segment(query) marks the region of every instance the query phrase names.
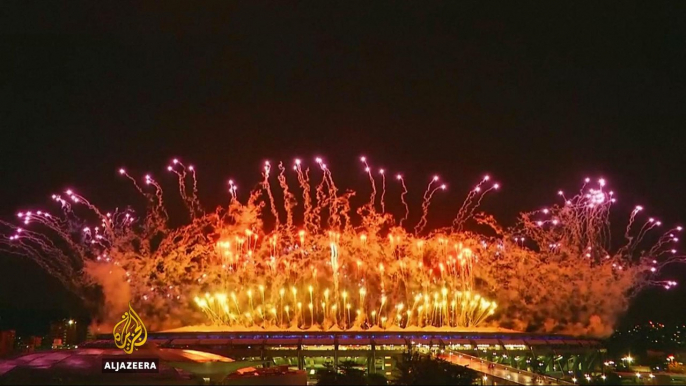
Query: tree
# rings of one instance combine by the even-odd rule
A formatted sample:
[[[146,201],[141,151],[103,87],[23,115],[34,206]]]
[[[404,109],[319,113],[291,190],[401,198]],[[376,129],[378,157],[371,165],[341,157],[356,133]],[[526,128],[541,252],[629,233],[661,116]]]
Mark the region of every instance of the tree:
[[[367,386],[386,385],[387,383],[386,378],[379,374],[372,374],[368,376],[365,375],[365,371],[356,368],[356,363],[352,361],[342,361],[337,367],[329,365],[325,370],[319,372],[317,377],[318,379],[317,385],[327,386],[346,385],[356,385]]]
[[[370,386],[376,386],[387,385],[388,381],[385,376],[381,375],[383,374],[374,373],[373,374],[369,374],[367,377],[367,385]]]
[[[396,367],[396,377],[394,381],[394,385],[469,385],[473,384],[477,376],[476,371],[458,366],[444,360],[415,352],[408,352],[402,356]]]

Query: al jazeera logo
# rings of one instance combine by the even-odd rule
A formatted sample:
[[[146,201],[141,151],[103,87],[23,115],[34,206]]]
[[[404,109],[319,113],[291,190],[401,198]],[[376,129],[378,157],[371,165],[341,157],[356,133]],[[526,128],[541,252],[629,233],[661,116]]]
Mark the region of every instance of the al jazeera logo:
[[[113,332],[114,341],[117,348],[121,349],[126,355],[122,357],[111,357],[102,359],[102,373],[159,373],[159,358],[142,358],[135,355],[129,356],[137,351],[139,347],[145,344],[147,340],[147,331],[143,322],[129,303],[128,311],[122,315],[122,320],[117,323],[114,327]]]

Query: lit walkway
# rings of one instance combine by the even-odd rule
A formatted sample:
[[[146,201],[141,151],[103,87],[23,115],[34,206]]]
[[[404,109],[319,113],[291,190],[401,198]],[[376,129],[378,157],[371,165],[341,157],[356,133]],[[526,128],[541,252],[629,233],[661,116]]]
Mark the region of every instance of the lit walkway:
[[[558,379],[537,374],[491,362],[478,358],[460,353],[451,353],[438,356],[439,357],[457,365],[469,368],[478,372],[488,377],[483,384],[486,385],[492,385],[495,379],[495,384],[500,384],[499,380],[504,380],[511,384],[528,385],[573,385],[573,383],[568,382]]]

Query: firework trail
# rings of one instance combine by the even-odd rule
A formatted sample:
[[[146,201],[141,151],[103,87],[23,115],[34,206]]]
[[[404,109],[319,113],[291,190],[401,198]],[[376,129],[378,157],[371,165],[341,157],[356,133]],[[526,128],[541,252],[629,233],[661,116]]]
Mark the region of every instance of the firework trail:
[[[625,231],[624,235],[625,239],[631,241],[632,237],[630,233],[633,225],[635,221],[636,216],[643,208],[640,206],[636,206],[634,210],[632,211],[627,225]]]
[[[192,165],[188,167],[191,172],[191,174],[193,185],[192,183],[193,189],[192,188],[193,195],[193,201],[196,206],[198,210],[202,211],[201,205],[199,199],[198,193],[197,178],[196,171],[195,169]]]
[[[369,166],[365,157],[364,156],[359,159],[362,161],[365,166],[365,172],[367,172],[371,184],[372,190],[372,194],[371,192],[370,198],[369,207],[373,210],[375,203],[375,197],[377,192],[375,182],[371,172],[371,168]]]
[[[296,158],[294,169],[296,171],[298,180],[300,186],[303,191],[303,199],[305,211],[304,214],[304,224],[307,231],[311,232],[315,232],[315,227],[313,218],[312,207],[312,199],[310,190],[309,179],[309,169],[306,169],[304,174],[301,167],[301,160]]]
[[[395,177],[400,181],[403,188],[403,192],[401,194],[401,201],[405,208],[405,213],[404,217],[400,220],[399,226],[402,227],[402,223],[408,219],[409,213],[409,208],[408,204],[405,199],[405,197],[408,192],[404,179],[403,180],[402,175],[399,174]]]
[[[469,209],[466,216],[466,220],[467,219],[471,218],[474,214],[474,213],[480,206],[485,195],[491,191],[500,189],[500,186],[497,182],[490,187],[488,189],[484,189],[478,197],[477,202]],[[480,186],[476,188],[480,190],[482,190]]]
[[[275,219],[275,226],[278,228],[280,224],[279,216],[274,198],[269,181],[269,174],[271,170],[271,166],[269,161],[265,161],[264,169],[262,174],[264,179],[263,182],[263,189],[267,192],[269,200],[271,212]]]
[[[329,207],[329,215],[328,224],[330,228],[338,228],[340,225],[338,207],[340,199],[337,195],[338,190],[333,179],[331,172],[321,158],[317,157],[315,161],[318,163],[323,173],[323,177],[328,191],[328,197],[325,199]]]
[[[194,167],[191,165],[187,167],[177,159],[172,160],[172,165],[168,166],[167,170],[172,172],[177,175],[179,191],[179,193],[190,214],[191,218],[195,218],[198,213],[197,212],[200,208],[200,204],[197,195],[197,181]],[[191,171],[193,185],[192,194],[189,196],[187,192],[186,182],[187,174],[186,170]],[[150,178],[146,178],[146,184],[156,184],[156,182]],[[176,171],[175,166],[179,167],[181,171]],[[159,189],[158,192],[162,189],[158,185],[154,185]],[[161,199],[161,194],[159,194],[157,199]]]
[[[433,183],[439,180],[439,176],[434,176],[432,180],[429,183],[427,189],[424,194],[423,198],[422,207],[422,216],[419,222],[415,228],[415,235],[421,233],[428,222],[427,218],[428,214],[428,210],[432,199],[435,192],[440,189],[445,190],[447,185],[443,184],[438,187],[431,189]]]
[[[284,200],[284,205],[287,215],[287,221],[286,226],[289,231],[293,229],[293,209],[297,202],[294,195],[290,193],[285,174],[286,169],[280,161],[279,166],[280,172],[278,176],[278,180],[283,192]]]
[[[148,199],[149,207],[148,207],[151,212],[151,216],[148,217],[154,222],[157,221],[164,221],[169,218],[164,204],[162,192],[158,185],[156,189],[155,195],[144,192],[142,188],[133,177],[126,173],[125,169],[120,168],[118,173],[128,179],[139,193]],[[65,201],[60,199],[59,201],[63,206],[68,205]],[[53,195],[53,199],[60,196]]]
[[[385,202],[386,186],[386,182],[385,173],[384,169],[380,169],[380,173],[382,177],[382,185],[381,204],[381,210],[382,214],[385,213]]]
[[[490,180],[490,176],[486,175],[482,180],[467,196],[458,212],[458,213],[453,222],[453,229],[460,232],[463,228],[465,222],[470,218],[470,214],[474,212],[480,204],[485,194],[491,190],[498,189],[498,184],[494,184],[492,188],[482,192],[482,188],[483,184]],[[476,196],[478,197],[476,205],[472,207],[471,205]]]

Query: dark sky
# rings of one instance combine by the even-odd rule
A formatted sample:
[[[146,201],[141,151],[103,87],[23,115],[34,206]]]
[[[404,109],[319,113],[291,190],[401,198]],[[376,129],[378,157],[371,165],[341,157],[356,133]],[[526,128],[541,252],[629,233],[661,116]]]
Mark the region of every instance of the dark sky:
[[[684,124],[686,119],[686,5],[682,2],[515,3],[447,2],[347,2],[330,3],[256,2],[205,4],[170,2],[53,2],[4,2],[0,14],[0,181],[0,215],[10,219],[18,209],[49,206],[49,195],[71,186],[106,207],[136,202],[131,188],[115,174],[122,164],[135,172],[162,174],[171,157],[178,156],[198,166],[203,199],[213,206],[226,202],[225,180],[233,176],[243,187],[258,182],[261,161],[324,155],[344,186],[368,192],[357,158],[365,153],[375,165],[405,172],[410,188],[421,193],[429,176],[438,171],[450,184],[451,193],[436,201],[431,221],[450,220],[468,188],[488,171],[504,186],[483,208],[512,223],[517,212],[554,202],[557,189],[576,190],[584,177],[606,177],[619,196],[615,222],[622,223],[636,203],[668,224],[686,221]],[[0,310],[40,318],[55,310],[78,314],[79,306],[33,264],[12,256],[0,256]],[[648,318],[683,321],[686,292],[683,287],[668,294],[658,290],[641,297],[629,314],[628,321]],[[669,277],[686,279],[683,270],[666,272]]]

